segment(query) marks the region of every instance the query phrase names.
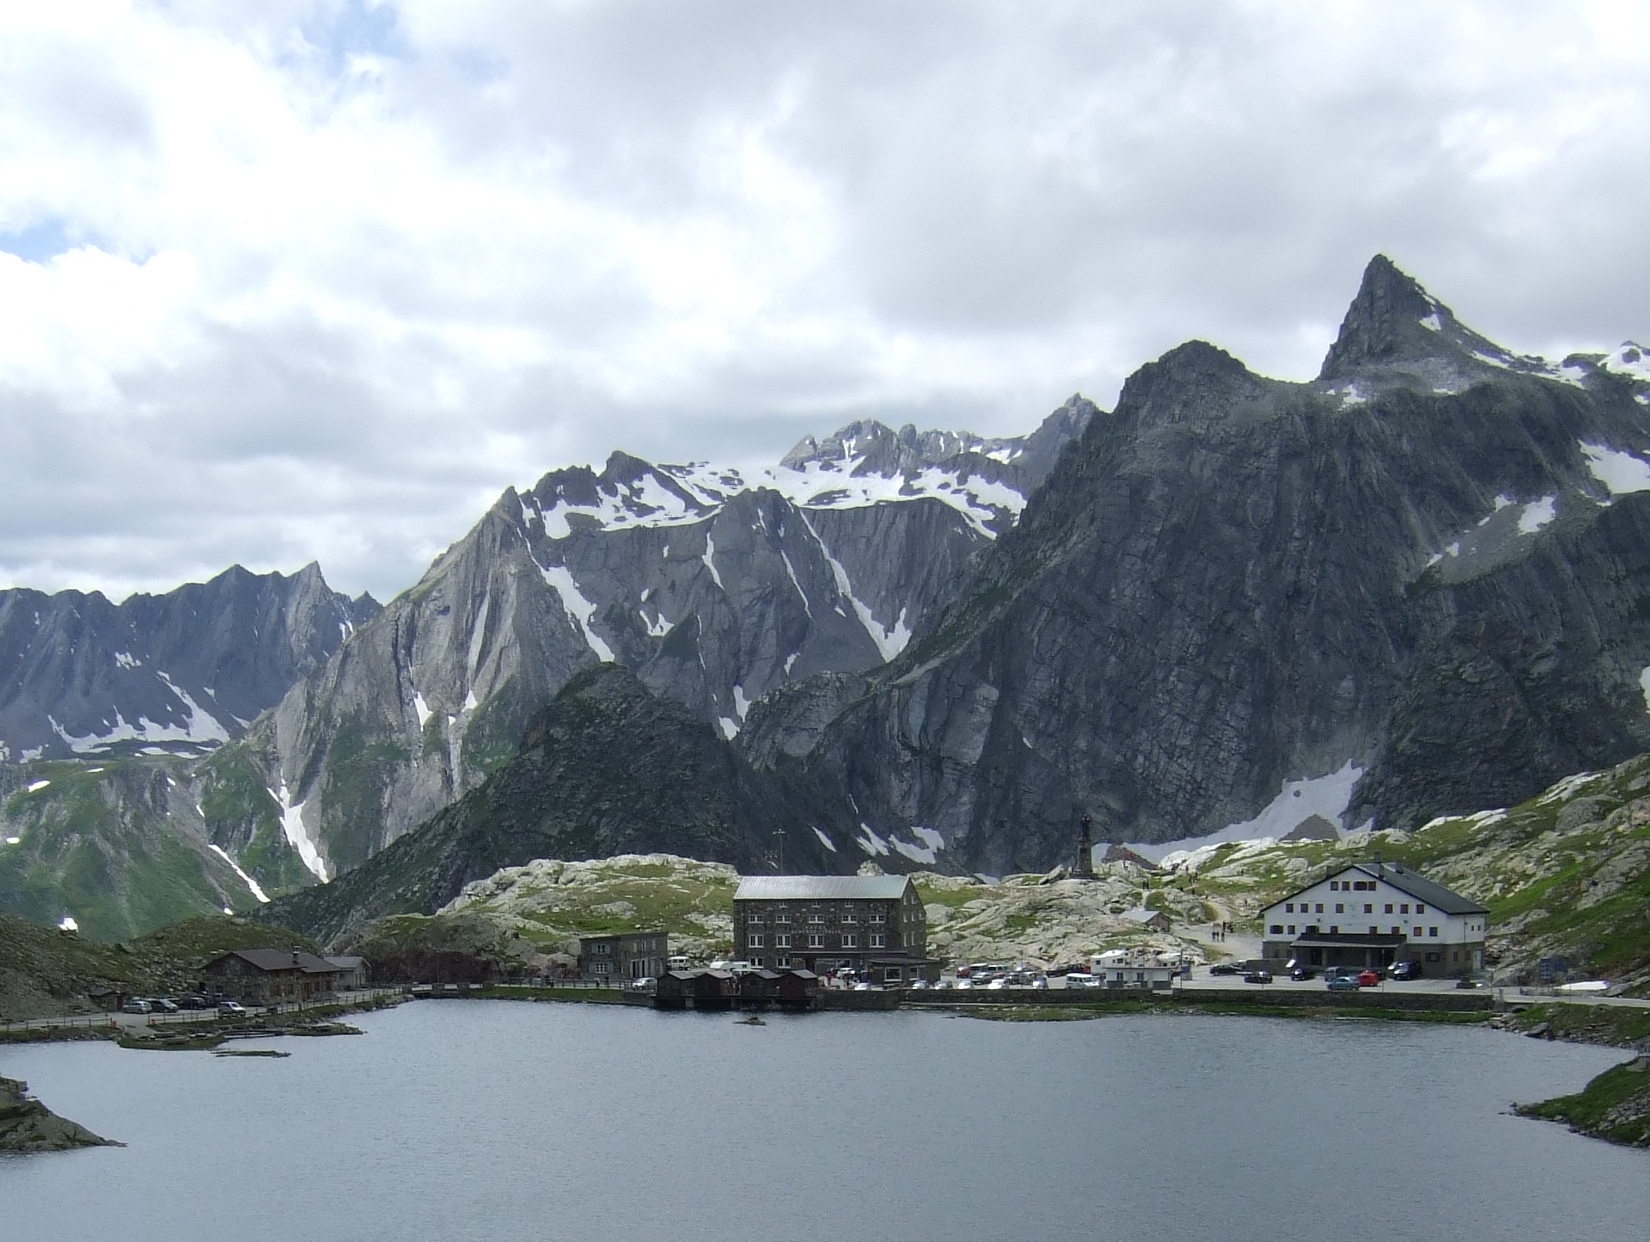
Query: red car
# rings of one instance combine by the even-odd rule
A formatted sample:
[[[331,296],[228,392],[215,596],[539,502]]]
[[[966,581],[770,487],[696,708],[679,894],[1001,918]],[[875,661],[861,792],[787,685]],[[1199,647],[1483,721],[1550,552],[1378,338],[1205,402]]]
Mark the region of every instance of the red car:
[[[1379,974],[1372,970],[1365,970],[1358,975],[1357,980],[1360,987],[1374,987],[1379,985],[1381,981]]]

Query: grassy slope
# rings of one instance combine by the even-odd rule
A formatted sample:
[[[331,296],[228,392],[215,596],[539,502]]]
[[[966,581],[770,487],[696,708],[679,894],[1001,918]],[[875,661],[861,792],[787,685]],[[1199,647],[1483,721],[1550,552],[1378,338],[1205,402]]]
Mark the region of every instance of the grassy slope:
[[[189,983],[200,965],[231,949],[261,947],[319,949],[314,943],[289,930],[220,915],[190,919],[125,943],[109,945],[0,913],[0,1018],[25,1018],[87,1009],[86,994],[96,987],[111,987],[130,992],[176,992]]]

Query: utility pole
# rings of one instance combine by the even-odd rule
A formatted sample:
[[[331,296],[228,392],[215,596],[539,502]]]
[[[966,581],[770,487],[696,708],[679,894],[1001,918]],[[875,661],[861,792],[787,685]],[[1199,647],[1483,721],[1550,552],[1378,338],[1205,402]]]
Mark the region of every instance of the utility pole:
[[[785,837],[785,833],[782,828],[771,834],[777,841],[777,860],[776,869],[778,874],[785,874],[783,853]]]

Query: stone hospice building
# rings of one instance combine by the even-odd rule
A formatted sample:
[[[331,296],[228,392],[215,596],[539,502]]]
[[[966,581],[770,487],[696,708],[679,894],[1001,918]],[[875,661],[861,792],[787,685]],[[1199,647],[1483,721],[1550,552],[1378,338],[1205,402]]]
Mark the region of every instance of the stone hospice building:
[[[900,985],[918,979],[937,979],[938,963],[926,955],[926,914],[913,882],[907,876],[766,876],[742,878],[734,898],[734,955],[754,967],[780,970],[800,968],[821,975],[847,968],[875,983]]]

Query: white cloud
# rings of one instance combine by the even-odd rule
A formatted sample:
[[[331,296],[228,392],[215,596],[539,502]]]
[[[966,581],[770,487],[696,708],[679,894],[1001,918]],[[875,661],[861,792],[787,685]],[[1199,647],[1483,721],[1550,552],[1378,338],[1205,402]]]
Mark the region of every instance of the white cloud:
[[[102,4],[9,7],[0,14],[0,251],[0,384],[0,579],[40,586],[164,587],[235,561],[289,569],[315,556],[338,585],[392,593],[506,484],[619,447],[659,459],[772,460],[797,437],[863,415],[996,432],[1023,429],[1076,388],[1106,403],[1138,364],[1192,335],[1217,341],[1265,372],[1313,373],[1369,254],[1385,250],[1480,328],[1522,350],[1608,345],[1646,332],[1647,185],[1637,155],[1650,115],[1644,6],[1132,4],[470,3]]]

